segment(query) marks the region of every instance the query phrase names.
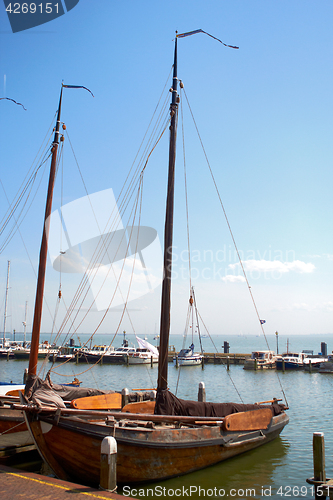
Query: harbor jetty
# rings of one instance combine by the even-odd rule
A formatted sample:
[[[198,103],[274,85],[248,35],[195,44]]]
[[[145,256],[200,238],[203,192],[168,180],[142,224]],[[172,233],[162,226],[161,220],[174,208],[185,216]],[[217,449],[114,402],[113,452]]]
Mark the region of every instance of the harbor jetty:
[[[204,352],[204,364],[221,364],[225,365],[229,364],[240,365],[244,364],[246,360],[251,358],[251,353],[224,353],[218,352],[212,353]],[[173,357],[177,356],[178,352],[176,352],[175,348],[172,349],[173,346],[170,346],[168,354],[168,361],[171,362],[173,361]]]
[[[23,497],[28,500],[39,500],[43,498],[52,498],[52,500],[64,500],[70,498],[71,500],[98,499],[108,499],[119,500],[130,499],[131,497],[118,494],[117,493],[89,487],[78,484],[60,480],[55,478],[0,465],[0,492],[1,500],[10,500],[17,498]]]

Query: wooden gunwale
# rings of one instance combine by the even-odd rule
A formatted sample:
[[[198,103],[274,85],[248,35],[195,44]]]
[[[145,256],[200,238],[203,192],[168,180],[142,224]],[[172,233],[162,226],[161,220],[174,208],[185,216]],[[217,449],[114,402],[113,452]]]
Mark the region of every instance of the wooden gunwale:
[[[85,416],[95,418],[100,418],[104,419],[111,416],[117,420],[127,420],[150,421],[156,423],[182,423],[187,424],[206,423],[215,423],[219,426],[223,424],[225,417],[220,418],[216,417],[187,416],[169,415],[160,415],[144,414],[124,412],[105,411],[77,409],[46,407],[42,407],[38,408],[26,405],[13,405],[13,408],[30,413],[40,413],[44,412],[44,414],[50,416],[54,414],[65,416]],[[253,411],[259,412],[262,410],[266,411],[266,408],[259,408]],[[242,412],[232,415],[239,415],[242,413],[249,413],[247,412]]]

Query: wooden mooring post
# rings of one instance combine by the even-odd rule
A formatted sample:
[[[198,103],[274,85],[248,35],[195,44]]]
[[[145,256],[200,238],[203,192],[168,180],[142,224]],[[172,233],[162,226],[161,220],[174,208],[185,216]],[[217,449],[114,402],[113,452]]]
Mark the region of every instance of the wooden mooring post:
[[[310,484],[314,485],[315,499],[326,499],[326,496],[333,500],[333,480],[326,478],[325,459],[325,454],[324,433],[320,432],[315,432],[313,435],[313,459],[314,477],[306,480]]]
[[[116,473],[117,451],[117,443],[115,438],[110,436],[106,436],[103,440],[101,444],[101,460],[100,479],[100,483],[99,485],[100,489],[113,492],[117,490]]]
[[[200,382],[199,384],[198,393],[198,402],[206,402],[206,397],[205,384],[204,382]]]

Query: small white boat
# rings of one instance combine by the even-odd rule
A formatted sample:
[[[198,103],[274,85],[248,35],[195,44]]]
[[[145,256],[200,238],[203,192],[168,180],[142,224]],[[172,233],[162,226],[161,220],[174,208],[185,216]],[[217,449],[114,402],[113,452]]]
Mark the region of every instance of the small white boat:
[[[57,354],[59,349],[55,346],[48,343],[48,341],[46,341],[39,345],[38,352],[38,358],[40,359],[44,359],[48,356],[52,356],[53,354]],[[17,359],[29,359],[30,353],[30,345],[31,344],[27,343],[26,347],[19,347],[13,350],[14,357]]]
[[[321,365],[328,361],[328,357],[327,356],[317,355],[310,355],[305,358],[304,357],[303,366],[306,371],[319,371]]]
[[[146,340],[140,338],[136,336],[137,341],[139,345],[135,352],[128,353],[128,359],[127,361],[129,365],[146,364],[154,363],[158,363],[158,359],[159,355],[157,348],[155,347]]]
[[[287,370],[293,370],[302,369],[304,368],[303,364],[307,354],[303,352],[299,353],[300,352],[286,352],[276,359],[276,369],[278,370],[282,370],[284,364],[284,369]]]
[[[202,362],[204,356],[202,354],[198,353],[194,353],[194,344],[191,344],[188,349],[183,349],[179,352],[177,356],[173,358],[173,362],[176,367],[177,365],[181,366],[189,366],[200,365]]]
[[[243,368],[246,370],[250,370],[275,368],[275,364],[277,356],[276,356],[274,351],[268,350],[264,350],[260,351],[253,351],[251,354],[251,358],[246,360]]]
[[[319,367],[319,373],[333,373],[333,354],[330,355],[329,354],[327,360],[321,363]]]

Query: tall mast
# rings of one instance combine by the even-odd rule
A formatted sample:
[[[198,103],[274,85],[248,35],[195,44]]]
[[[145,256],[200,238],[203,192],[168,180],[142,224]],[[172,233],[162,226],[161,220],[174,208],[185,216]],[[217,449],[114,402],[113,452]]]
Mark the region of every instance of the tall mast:
[[[9,277],[10,265],[10,261],[8,261],[7,274],[6,291],[5,300],[4,317],[3,336],[3,348],[5,348],[5,341],[6,327],[7,309],[8,294],[9,286]]]
[[[172,93],[172,99],[170,109],[170,115],[171,119],[170,126],[169,153],[169,159],[168,182],[164,239],[164,259],[161,306],[160,336],[159,353],[159,362],[158,373],[157,390],[162,391],[167,389],[168,365],[168,351],[170,324],[171,290],[172,258],[173,226],[174,195],[175,160],[176,156],[176,140],[177,130],[178,104],[179,100],[177,90],[177,34],[175,40],[173,79],[171,91]]]
[[[28,376],[35,375],[37,370],[38,354],[41,321],[44,290],[48,243],[49,225],[47,220],[51,214],[54,184],[55,180],[57,155],[59,140],[60,119],[63,87],[62,85],[60,97],[55,132],[51,151],[52,153],[52,157],[50,169],[48,189],[46,203],[42,240],[40,250],[37,284],[35,303],[33,324],[31,342],[31,347],[29,361]]]

